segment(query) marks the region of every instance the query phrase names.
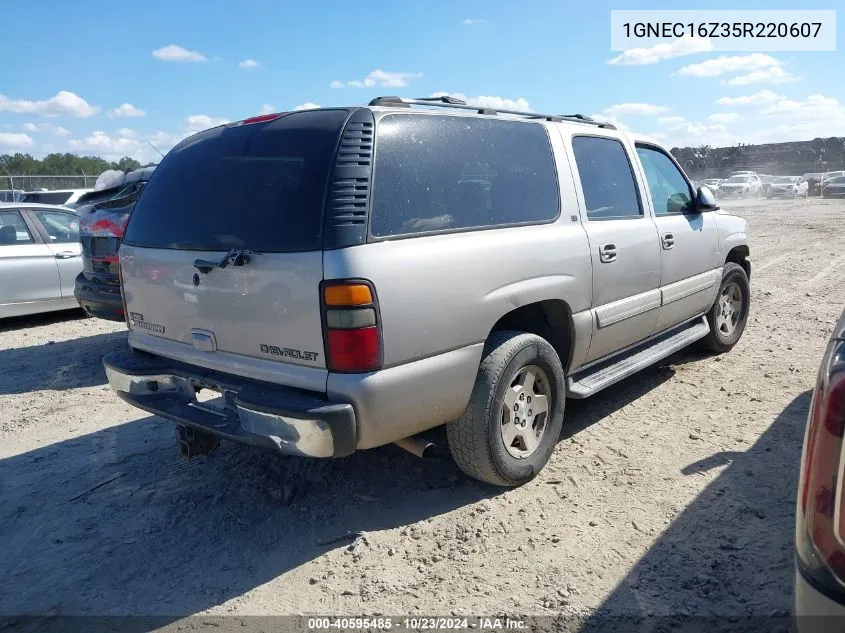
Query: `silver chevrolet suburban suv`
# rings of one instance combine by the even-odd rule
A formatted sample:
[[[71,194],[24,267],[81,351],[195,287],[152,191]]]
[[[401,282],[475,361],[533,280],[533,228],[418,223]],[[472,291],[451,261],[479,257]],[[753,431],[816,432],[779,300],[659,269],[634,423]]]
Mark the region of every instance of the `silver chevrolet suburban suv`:
[[[579,115],[562,116],[475,108],[451,97],[409,100],[383,96],[362,107],[328,108],[260,116],[206,130],[179,143],[160,163],[133,211],[119,253],[130,349],[103,358],[110,385],[124,401],[176,423],[184,455],[209,451],[221,437],[297,455],[328,458],[395,442],[407,446],[421,432],[445,423],[453,459],[471,477],[509,487],[531,480],[547,462],[561,433],[566,398],[586,398],[695,341],[716,353],[728,351],[740,338],[748,317],[750,262],[745,220],[720,211],[707,188],[695,189],[670,154],[655,142]]]

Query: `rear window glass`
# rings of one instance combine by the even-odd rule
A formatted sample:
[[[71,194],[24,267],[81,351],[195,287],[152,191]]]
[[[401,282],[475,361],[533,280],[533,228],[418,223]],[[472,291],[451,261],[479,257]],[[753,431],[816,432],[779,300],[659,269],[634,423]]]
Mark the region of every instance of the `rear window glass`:
[[[127,244],[143,247],[198,250],[224,250],[239,248],[267,252],[311,250],[320,247],[324,194],[340,129],[347,115],[346,110],[324,110],[291,114],[270,122],[212,129],[189,138],[169,152],[153,174],[133,210],[124,239]]]
[[[557,217],[560,207],[557,179],[549,141],[545,130],[541,125],[502,120],[430,115],[388,115],[380,121],[377,131],[374,190],[370,231],[372,235],[378,237],[548,221]]]
[[[71,196],[73,192],[33,192],[24,195],[21,201],[31,203],[63,205]]]
[[[618,218],[644,217],[631,165],[626,150],[620,141],[609,137],[579,136],[572,139],[572,145],[583,193],[588,219],[593,220],[602,220]]]

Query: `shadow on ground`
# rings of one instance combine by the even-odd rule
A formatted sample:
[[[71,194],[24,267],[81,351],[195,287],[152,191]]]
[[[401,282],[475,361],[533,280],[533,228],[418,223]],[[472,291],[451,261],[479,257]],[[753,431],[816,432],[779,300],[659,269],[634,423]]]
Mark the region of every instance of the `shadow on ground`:
[[[81,337],[64,341],[31,346],[0,350],[0,395],[18,394],[44,390],[63,390],[102,385],[107,382],[101,359],[104,354],[123,349],[126,344],[127,333],[123,331]]]
[[[356,534],[409,524],[501,492],[463,477],[451,460],[421,460],[392,445],[339,460],[311,460],[282,457],[224,442],[214,455],[185,460],[179,457],[172,424],[151,416],[0,460],[0,563],[5,585],[16,590],[0,593],[0,615],[191,615],[241,595],[334,548],[349,546]]]
[[[687,621],[691,630],[716,630],[721,623],[740,631],[725,616],[753,617],[750,630],[773,630],[787,622],[791,604],[783,599],[791,595],[794,506],[803,435],[812,392],[808,391],[796,397],[747,451],[718,453],[685,467],[681,473],[692,478],[714,468],[724,468],[723,472],[688,505],[607,599],[597,613],[586,622],[582,631],[653,630],[663,615],[663,625]],[[636,625],[631,616],[646,618]]]
[[[335,548],[348,546],[357,533],[404,526],[501,493],[500,489],[478,483],[462,475],[449,457],[423,461],[393,446],[362,452],[341,460],[288,459],[224,442],[215,454],[186,461],[178,457],[172,424],[151,416],[0,460],[0,564],[6,584],[16,590],[0,594],[0,614],[129,615],[183,616],[203,611],[243,594]],[[619,385],[612,394],[573,405],[564,437],[570,436],[672,377],[671,369],[655,368]],[[123,333],[93,337],[81,344],[96,361],[109,349],[122,345]],[[32,348],[0,353],[1,365],[26,363]],[[27,377],[14,388],[21,391],[38,386],[43,380]],[[84,384],[97,384],[105,380],[99,371]],[[8,378],[0,377],[3,392],[9,393]],[[445,444],[442,428],[431,434]]]
[[[52,325],[52,324],[70,322],[84,320],[88,318],[82,310],[78,308],[16,317],[5,318],[0,321],[0,333],[27,329],[32,327]]]

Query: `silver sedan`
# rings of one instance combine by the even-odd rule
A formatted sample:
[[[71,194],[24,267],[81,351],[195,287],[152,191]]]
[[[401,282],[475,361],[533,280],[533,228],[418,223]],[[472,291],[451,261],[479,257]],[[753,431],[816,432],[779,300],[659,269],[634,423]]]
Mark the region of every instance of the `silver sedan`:
[[[79,230],[79,218],[67,207],[29,203],[0,204],[0,318],[74,308],[78,307],[74,294],[75,277],[82,271],[83,264]]]

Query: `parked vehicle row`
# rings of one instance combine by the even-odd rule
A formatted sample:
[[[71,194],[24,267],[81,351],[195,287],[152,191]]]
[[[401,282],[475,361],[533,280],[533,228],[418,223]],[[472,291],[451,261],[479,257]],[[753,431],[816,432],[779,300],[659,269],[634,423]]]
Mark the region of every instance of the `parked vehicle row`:
[[[821,173],[806,173],[800,176],[773,176],[757,174],[751,171],[734,171],[726,178],[706,178],[696,183],[708,187],[717,199],[758,197],[763,195],[767,198],[788,197],[828,196],[835,197],[840,195],[837,178],[845,175],[845,171],[836,171]],[[836,185],[829,188],[825,185]]]
[[[72,189],[50,190],[45,190],[40,191],[26,192],[20,197],[20,202],[56,205],[74,207],[82,196],[94,190],[92,189]]]

